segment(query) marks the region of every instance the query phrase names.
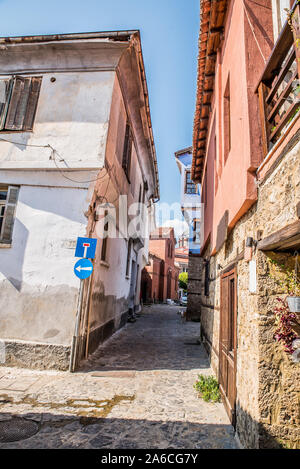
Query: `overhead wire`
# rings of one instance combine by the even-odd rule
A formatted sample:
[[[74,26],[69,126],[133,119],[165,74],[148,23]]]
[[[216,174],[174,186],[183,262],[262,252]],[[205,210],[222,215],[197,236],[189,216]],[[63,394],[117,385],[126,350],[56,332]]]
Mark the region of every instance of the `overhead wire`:
[[[108,174],[109,174],[113,167],[109,168],[105,175],[92,179],[84,181],[79,181],[69,177],[64,174],[65,171],[57,165],[56,159],[55,157],[56,153],[60,158],[60,162],[65,162],[65,160],[53,146],[49,144],[43,145],[30,144],[26,143],[18,142],[13,141],[2,138],[0,138],[0,141],[4,141],[5,142],[23,146],[27,147],[48,148],[51,150],[50,161],[51,159],[54,163],[56,167],[60,172],[62,176],[71,181],[77,183],[88,183],[103,179]],[[106,168],[100,168],[100,173],[101,171]],[[84,171],[82,170],[77,170],[80,171]]]
[[[62,176],[66,179],[76,183],[83,184],[94,182],[101,180],[108,176],[108,183],[104,195],[98,198],[102,200],[105,199],[107,204],[108,202],[106,195],[111,181],[110,177],[109,177],[114,168],[114,164],[105,171],[107,172],[103,175],[93,179],[83,181],[79,181],[69,177],[64,174],[64,170],[58,166],[56,159],[56,154],[60,158],[60,162],[66,162],[65,160],[53,146],[49,144],[43,145],[31,144],[13,141],[2,138],[0,138],[0,141],[2,141],[13,144],[28,147],[44,148],[48,148],[52,151],[49,159],[53,161],[54,164],[59,171]],[[118,199],[119,195],[114,201],[109,203],[114,203]],[[100,174],[103,169],[107,169],[104,167],[100,169]],[[79,172],[84,170],[78,170]]]

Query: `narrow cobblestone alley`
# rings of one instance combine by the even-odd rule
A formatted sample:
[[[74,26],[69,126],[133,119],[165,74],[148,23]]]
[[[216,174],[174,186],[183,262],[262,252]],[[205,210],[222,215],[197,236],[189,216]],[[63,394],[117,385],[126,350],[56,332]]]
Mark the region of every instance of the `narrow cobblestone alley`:
[[[24,417],[34,423],[31,437],[13,442],[5,442],[5,432],[0,433],[0,448],[151,448],[155,449],[216,448],[236,448],[232,429],[222,404],[206,403],[197,397],[193,385],[199,372],[206,375],[212,374],[204,348],[196,342],[199,335],[199,322],[183,322],[177,312],[179,307],[157,305],[144,308],[137,322],[127,325],[97,350],[77,373],[72,374],[63,372],[30,370],[0,367],[0,428],[12,418],[21,432],[18,418]]]

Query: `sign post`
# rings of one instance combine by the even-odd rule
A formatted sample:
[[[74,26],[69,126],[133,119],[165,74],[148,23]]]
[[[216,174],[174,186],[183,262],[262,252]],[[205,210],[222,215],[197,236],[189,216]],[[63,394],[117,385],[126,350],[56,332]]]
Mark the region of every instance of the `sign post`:
[[[94,259],[95,257],[97,243],[97,239],[93,238],[88,238],[78,237],[76,246],[75,257],[81,257],[76,263],[74,267],[74,273],[80,280],[80,286],[77,309],[76,315],[74,335],[72,341],[70,363],[70,371],[73,372],[76,366],[77,351],[77,347],[79,332],[79,328],[81,317],[82,305],[83,299],[84,283],[84,279],[89,278],[93,271],[93,264],[90,259]]]

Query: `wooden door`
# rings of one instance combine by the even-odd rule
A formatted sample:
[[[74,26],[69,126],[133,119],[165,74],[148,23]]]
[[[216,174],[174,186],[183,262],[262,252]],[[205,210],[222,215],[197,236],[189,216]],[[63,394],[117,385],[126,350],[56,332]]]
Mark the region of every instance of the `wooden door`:
[[[228,415],[233,426],[235,426],[236,383],[236,364],[237,342],[237,280],[236,269],[221,275],[221,297],[220,320],[220,332],[219,355],[219,377],[220,389],[223,402]]]

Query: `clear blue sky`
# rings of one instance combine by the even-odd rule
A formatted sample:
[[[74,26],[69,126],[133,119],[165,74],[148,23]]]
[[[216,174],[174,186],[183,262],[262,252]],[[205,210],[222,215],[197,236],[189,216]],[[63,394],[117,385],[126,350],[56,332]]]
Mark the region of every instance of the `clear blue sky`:
[[[196,82],[197,47],[199,27],[199,0],[50,0],[0,0],[0,36],[27,35],[132,29],[140,29],[149,94],[153,128],[159,167],[161,201],[171,203],[179,200],[179,172],[175,162],[174,152],[192,144],[192,129],[195,104]]]

